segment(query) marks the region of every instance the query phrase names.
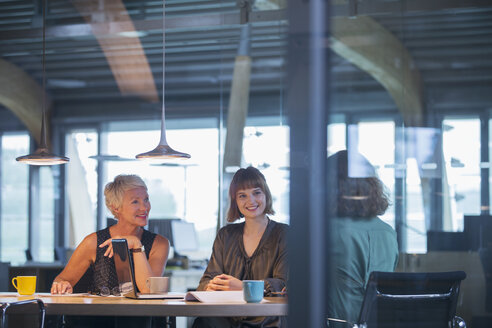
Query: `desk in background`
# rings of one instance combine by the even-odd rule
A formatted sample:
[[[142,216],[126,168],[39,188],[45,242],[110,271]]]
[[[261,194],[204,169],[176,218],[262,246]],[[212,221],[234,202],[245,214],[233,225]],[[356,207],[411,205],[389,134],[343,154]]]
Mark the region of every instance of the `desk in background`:
[[[170,277],[170,291],[177,292],[186,292],[191,290],[195,290],[198,286],[200,279],[203,275],[204,269],[186,269],[188,270],[180,269],[166,271],[164,275]]]

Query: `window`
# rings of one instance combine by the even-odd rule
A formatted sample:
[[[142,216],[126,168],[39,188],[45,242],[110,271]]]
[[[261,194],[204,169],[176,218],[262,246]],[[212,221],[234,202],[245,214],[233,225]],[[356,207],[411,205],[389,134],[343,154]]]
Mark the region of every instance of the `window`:
[[[193,223],[197,231],[199,250],[186,252],[189,257],[203,259],[209,257],[216,231],[219,213],[219,196],[222,194],[226,196],[223,202],[227,202],[227,191],[229,186],[223,186],[224,192],[219,191],[219,129],[213,126],[215,121],[207,120],[202,122],[182,120],[177,121],[169,120],[167,125],[174,128],[167,130],[167,138],[172,147],[191,154],[191,159],[184,161],[164,161],[160,163],[134,160],[136,154],[150,150],[156,145],[160,135],[156,122],[143,121],[128,123],[123,121],[110,123],[99,136],[95,130],[76,129],[67,134],[67,152],[72,161],[67,168],[68,178],[67,183],[70,206],[78,211],[71,210],[70,229],[76,237],[70,243],[74,248],[84,236],[96,230],[97,204],[97,190],[120,174],[138,174],[147,184],[152,208],[150,214],[150,219],[167,218],[178,218]],[[265,125],[265,119],[258,125],[245,127],[243,146],[243,166],[251,165],[260,169],[265,176],[272,193],[273,205],[276,213],[272,218],[281,222],[289,223],[289,129],[285,126]],[[100,158],[101,170],[97,171],[97,138],[103,139]],[[101,210],[104,228],[106,218],[113,218],[110,212],[105,206]],[[92,219],[77,218],[82,203],[86,209],[84,215]],[[102,174],[102,186],[97,186],[97,173]]]
[[[393,121],[371,121],[369,122],[361,122],[356,126],[349,126],[349,144],[358,145],[357,150],[369,160],[376,169],[379,177],[383,182],[386,188],[392,205],[394,204],[395,180],[394,152],[395,146],[395,125]],[[394,207],[390,206],[384,215],[380,218],[394,227],[395,223],[395,218]]]
[[[137,174],[144,180],[147,185],[152,208],[150,214],[150,218],[177,218],[194,223],[198,234],[199,251],[192,255],[199,258],[208,258],[215,235],[218,213],[219,159],[218,128],[204,128],[173,129],[167,131],[167,139],[173,148],[191,154],[191,159],[184,161],[168,161],[161,163],[134,160],[136,154],[148,151],[156,146],[160,136],[160,131],[156,130],[112,131],[107,132],[107,154],[117,154],[127,161],[107,161],[105,183],[113,180],[117,174]],[[112,217],[111,213],[106,209],[106,217]]]
[[[449,231],[463,231],[463,217],[465,214],[474,215],[480,214],[480,185],[481,181],[480,172],[480,122],[478,118],[447,118],[443,120],[443,154],[446,165],[444,169],[446,170],[443,181],[443,213],[449,213],[449,216],[444,216],[443,225],[444,230]]]
[[[97,160],[90,157],[97,155],[98,139],[97,132],[93,129],[77,129],[69,132],[66,137],[66,143],[67,155],[70,159],[70,164],[66,166],[67,174],[67,198],[69,211],[67,215],[69,219],[67,221],[70,239],[68,242],[69,247],[76,247],[83,239],[87,235],[96,231],[97,207]]]
[[[250,165],[259,169],[264,175],[271,192],[273,200],[273,208],[276,212],[275,216],[271,216],[276,221],[285,223],[289,223],[289,128],[285,126],[247,126],[244,131],[243,150],[243,156],[246,166]],[[226,193],[229,186],[224,186]]]
[[[33,239],[37,243],[31,248],[31,252],[38,252],[34,258],[35,260],[48,262],[53,261],[54,257],[54,205],[55,193],[53,176],[52,171],[52,167],[46,166],[42,167],[39,167],[40,173],[40,195],[39,203],[40,207],[39,224],[34,223],[35,227],[32,232],[34,234]]]
[[[24,262],[26,258],[24,252],[28,247],[28,174],[29,166],[25,165],[21,165],[15,161],[15,158],[29,153],[29,137],[27,133],[6,133],[1,136],[1,181],[1,258],[2,262],[20,263]]]

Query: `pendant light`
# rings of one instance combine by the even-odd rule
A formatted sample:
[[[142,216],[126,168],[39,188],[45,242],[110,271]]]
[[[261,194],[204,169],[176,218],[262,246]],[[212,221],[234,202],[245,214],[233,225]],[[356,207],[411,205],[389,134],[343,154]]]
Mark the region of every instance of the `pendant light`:
[[[46,83],[45,44],[46,24],[45,22],[46,0],[42,0],[42,9],[42,88],[43,92],[42,107],[42,117],[41,128],[40,145],[34,153],[28,155],[17,157],[16,161],[32,165],[51,165],[64,164],[70,161],[68,157],[53,155],[47,147],[45,122],[46,110]]]
[[[143,153],[136,155],[137,160],[138,159],[160,160],[165,159],[187,159],[191,157],[189,154],[180,152],[173,149],[168,145],[166,138],[165,113],[165,47],[165,0],[163,0],[163,62],[162,85],[162,107],[161,128],[161,132],[160,141],[156,148],[149,152]]]

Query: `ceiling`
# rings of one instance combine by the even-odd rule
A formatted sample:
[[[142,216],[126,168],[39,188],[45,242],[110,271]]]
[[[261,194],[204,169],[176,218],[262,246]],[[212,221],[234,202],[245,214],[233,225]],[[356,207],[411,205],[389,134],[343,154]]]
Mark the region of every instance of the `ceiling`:
[[[49,0],[46,15],[46,89],[53,103],[53,117],[59,120],[79,122],[93,118],[136,117],[159,117],[162,85],[162,1],[124,0],[124,10],[110,7],[119,0]],[[363,1],[333,1],[334,16],[370,16],[397,37],[409,52],[421,76],[425,107],[428,111],[441,113],[492,110],[492,2],[463,0]],[[166,6],[166,102],[169,115],[177,117],[218,115],[227,105],[235,58],[238,52],[241,29],[247,11],[241,10],[244,1],[168,0]],[[257,0],[246,19],[251,23],[250,54],[252,59],[250,113],[261,115],[277,115],[281,114],[285,87],[287,34],[288,30],[287,13],[281,1]],[[0,4],[0,55],[2,59],[14,64],[38,82],[42,84],[42,1],[2,0]],[[397,113],[394,102],[383,87],[371,76],[337,55],[332,57],[334,111],[344,113],[379,112],[384,113]],[[130,72],[140,42],[151,82],[144,92],[123,92],[110,63],[113,57]],[[127,40],[138,41],[129,48]],[[132,26],[123,19],[127,13]],[[150,95],[154,92],[158,93],[154,100]]]

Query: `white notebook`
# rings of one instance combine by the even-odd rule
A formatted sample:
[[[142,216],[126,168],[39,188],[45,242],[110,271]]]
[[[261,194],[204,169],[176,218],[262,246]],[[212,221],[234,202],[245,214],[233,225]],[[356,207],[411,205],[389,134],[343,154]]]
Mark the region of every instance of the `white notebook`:
[[[246,303],[243,298],[243,291],[195,291],[186,293],[185,300],[188,301],[197,301],[205,303]]]

